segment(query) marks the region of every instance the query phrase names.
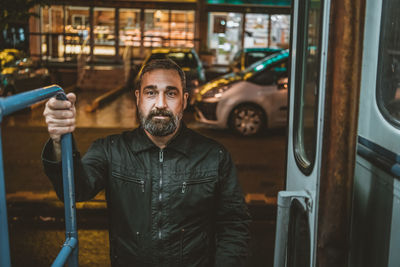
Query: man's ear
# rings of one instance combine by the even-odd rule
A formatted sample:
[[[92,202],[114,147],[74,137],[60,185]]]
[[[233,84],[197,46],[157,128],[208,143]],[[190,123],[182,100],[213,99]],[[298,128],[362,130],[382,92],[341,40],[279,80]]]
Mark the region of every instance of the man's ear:
[[[136,101],[137,107],[139,104],[139,102],[140,90],[135,90]]]
[[[187,102],[189,95],[188,91],[187,93],[186,91],[183,96],[184,97],[183,102],[184,100],[184,105],[183,110],[185,110],[187,106]]]

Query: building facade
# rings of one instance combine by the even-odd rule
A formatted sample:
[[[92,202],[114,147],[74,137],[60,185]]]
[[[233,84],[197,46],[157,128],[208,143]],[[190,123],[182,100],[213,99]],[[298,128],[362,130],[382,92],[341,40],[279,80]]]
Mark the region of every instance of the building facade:
[[[287,47],[289,42],[290,22],[290,0],[266,0],[262,1],[248,0],[241,1],[207,0],[143,1],[122,0],[114,1],[109,0],[97,1],[92,0],[84,1],[67,0],[69,1],[56,1],[54,5],[39,7],[35,10],[40,16],[30,18],[29,28],[30,32],[30,55],[46,60],[67,61],[75,60],[78,55],[84,53],[94,58],[109,56],[119,60],[127,50],[131,48],[134,58],[141,60],[148,50],[154,47],[194,47],[200,54],[213,54],[213,64],[227,65],[240,48],[261,47]]]

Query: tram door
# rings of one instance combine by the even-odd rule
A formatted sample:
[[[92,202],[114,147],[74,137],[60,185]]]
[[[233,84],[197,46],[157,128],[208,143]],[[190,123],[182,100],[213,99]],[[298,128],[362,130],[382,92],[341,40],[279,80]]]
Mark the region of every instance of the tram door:
[[[278,198],[278,205],[277,228],[275,246],[274,267],[306,267],[315,265],[316,233],[318,202],[318,189],[320,166],[320,154],[322,143],[322,132],[323,108],[326,60],[329,13],[329,1],[315,0],[297,0],[293,2],[291,50],[291,76],[289,77],[290,89],[289,103],[290,107],[289,118],[287,162],[286,190],[279,193]]]
[[[400,267],[400,106],[400,0],[369,0],[366,4],[366,14],[363,50],[363,63],[361,79],[357,153],[353,192],[353,202],[350,261],[349,266],[354,267],[368,266],[373,267]]]

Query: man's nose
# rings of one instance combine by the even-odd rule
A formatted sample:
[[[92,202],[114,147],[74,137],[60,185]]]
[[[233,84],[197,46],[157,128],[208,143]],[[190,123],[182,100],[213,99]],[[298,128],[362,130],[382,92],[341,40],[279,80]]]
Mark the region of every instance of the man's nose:
[[[158,109],[162,109],[166,107],[166,100],[164,94],[158,94],[156,102],[156,106]]]

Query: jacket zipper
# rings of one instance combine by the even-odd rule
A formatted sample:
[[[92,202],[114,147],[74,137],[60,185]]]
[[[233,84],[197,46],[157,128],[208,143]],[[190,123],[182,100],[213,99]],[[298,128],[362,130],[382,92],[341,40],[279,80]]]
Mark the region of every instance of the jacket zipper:
[[[144,193],[145,185],[145,181],[142,179],[129,178],[129,177],[119,174],[115,172],[112,173],[112,174],[120,179],[128,182],[132,182],[140,185],[141,187],[142,192]]]
[[[161,206],[162,200],[163,195],[162,197],[163,176],[163,165],[164,159],[163,154],[163,150],[161,149],[159,153],[160,170],[159,187],[159,205],[160,213],[162,208]],[[158,237],[159,239],[163,239],[162,238],[161,228],[159,228]],[[161,219],[161,215],[159,219],[160,221]],[[160,227],[162,226],[158,226]]]
[[[182,185],[182,193],[185,193],[186,191],[187,186],[191,185],[200,184],[206,183],[214,180],[214,178],[206,178],[197,180],[189,181],[184,181]]]

